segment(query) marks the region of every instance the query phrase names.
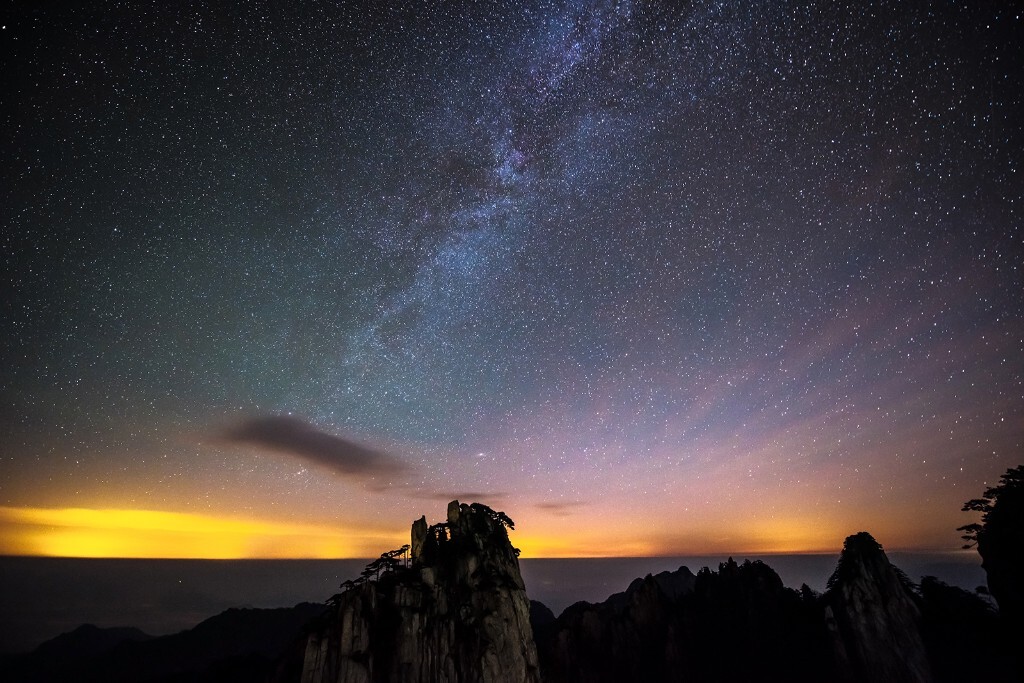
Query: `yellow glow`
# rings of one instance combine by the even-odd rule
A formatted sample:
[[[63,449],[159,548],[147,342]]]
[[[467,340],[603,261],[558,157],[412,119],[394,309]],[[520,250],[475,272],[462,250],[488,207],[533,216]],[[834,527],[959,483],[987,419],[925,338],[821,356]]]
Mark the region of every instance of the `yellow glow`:
[[[0,507],[0,554],[76,557],[235,559],[260,558],[325,558],[370,557],[404,542],[404,534],[367,532],[365,530],[321,525],[245,520],[209,515],[147,510],[60,508],[24,508]]]
[[[843,534],[833,526],[817,524],[805,519],[771,519],[757,521],[746,526],[747,536],[737,543],[736,551],[772,554],[838,551],[842,546]]]
[[[238,559],[273,558],[366,558],[409,542],[407,523],[368,530],[364,527],[246,519],[218,515],[130,509],[0,507],[0,554],[71,557]],[[641,525],[619,519],[582,521],[580,517],[536,514],[510,534],[512,545],[519,547],[523,558],[636,557],[718,553],[759,554],[838,552],[846,535],[865,529],[877,534],[885,527],[884,520],[869,519],[867,524],[853,524],[824,513],[810,520],[803,517],[752,518],[745,521],[704,519],[671,528]],[[891,534],[882,535],[890,549],[901,547],[902,538]]]

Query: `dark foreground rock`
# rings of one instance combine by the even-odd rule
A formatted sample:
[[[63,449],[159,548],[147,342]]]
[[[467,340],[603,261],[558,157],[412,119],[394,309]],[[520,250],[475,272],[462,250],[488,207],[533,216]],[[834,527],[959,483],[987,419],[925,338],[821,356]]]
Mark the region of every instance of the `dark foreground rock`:
[[[828,666],[815,598],[785,588],[777,574],[762,562],[735,563],[732,559],[714,572],[704,569],[695,576],[685,567],[634,581],[626,591],[598,604],[578,603],[568,608],[544,634],[539,647],[546,682],[578,681],[592,683],[630,681],[728,681],[761,680],[818,681]]]
[[[424,518],[413,524],[410,563],[378,567],[385,571],[348,589],[335,598],[336,608],[309,636],[304,653],[301,675],[302,683],[536,683],[541,680],[530,620],[530,605],[519,570],[517,556],[505,529],[512,521],[482,505],[461,505],[455,500],[448,507],[447,522],[428,527]]]
[[[880,546],[867,532],[848,537],[826,594],[817,595],[805,586],[799,592],[785,587],[776,573],[762,562],[723,562],[715,572],[705,568],[694,576],[687,568],[635,580],[626,591],[597,604],[579,603],[566,609],[554,622],[539,619],[536,632],[544,680],[550,683],[618,683],[628,681],[847,681],[851,682],[1018,681],[1012,659],[1000,651],[999,622],[991,606],[978,596],[927,577],[919,589],[891,564]]]

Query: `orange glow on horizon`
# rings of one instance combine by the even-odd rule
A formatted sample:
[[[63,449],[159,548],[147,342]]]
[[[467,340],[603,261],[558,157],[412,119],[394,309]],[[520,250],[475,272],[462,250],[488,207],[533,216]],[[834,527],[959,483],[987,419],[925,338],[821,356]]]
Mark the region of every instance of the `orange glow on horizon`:
[[[0,554],[64,557],[178,559],[326,559],[375,556],[385,549],[401,545],[400,534],[322,525],[243,519],[201,514],[147,510],[64,508],[26,508],[0,507]]]
[[[369,533],[362,529],[310,524],[244,519],[213,515],[149,510],[117,509],[0,507],[0,554],[60,557],[167,559],[331,559],[376,557],[381,552],[408,542],[408,531]],[[578,533],[570,536],[528,534],[512,531],[511,542],[520,548],[524,557],[604,557],[653,555],[655,548],[650,543],[635,539],[611,544],[597,534]]]
[[[0,554],[62,557],[166,559],[324,559],[369,558],[409,542],[407,524],[368,529],[364,527],[239,518],[222,515],[127,509],[0,507]],[[757,520],[740,524],[717,521],[686,532],[652,528],[639,535],[634,526],[603,523],[582,526],[575,517],[536,515],[509,535],[513,545],[520,548],[522,558],[664,557],[715,554],[779,554],[838,553],[846,536],[861,530],[836,520],[809,522],[801,518]],[[900,549],[902,538],[879,538],[888,549]]]

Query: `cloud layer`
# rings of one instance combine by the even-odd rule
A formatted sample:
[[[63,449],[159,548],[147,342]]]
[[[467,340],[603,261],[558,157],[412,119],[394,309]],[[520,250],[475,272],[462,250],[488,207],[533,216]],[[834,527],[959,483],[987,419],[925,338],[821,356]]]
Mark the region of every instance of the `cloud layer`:
[[[251,418],[224,433],[224,437],[228,442],[257,446],[294,456],[313,464],[326,467],[341,475],[351,477],[369,477],[394,474],[404,469],[403,464],[391,455],[323,431],[297,417],[281,415],[271,415]]]

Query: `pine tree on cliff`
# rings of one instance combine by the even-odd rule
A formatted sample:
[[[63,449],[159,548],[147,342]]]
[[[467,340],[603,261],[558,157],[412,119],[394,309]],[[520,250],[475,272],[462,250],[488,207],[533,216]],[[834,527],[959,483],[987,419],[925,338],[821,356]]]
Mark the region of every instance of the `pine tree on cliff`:
[[[982,559],[982,565],[986,572],[989,589],[999,606],[1001,617],[1012,633],[1024,634],[1024,464],[1008,470],[1001,476],[999,485],[985,490],[982,498],[969,500],[963,506],[963,511],[982,512],[981,523],[973,523],[958,528],[964,532],[965,548],[976,547]]]

